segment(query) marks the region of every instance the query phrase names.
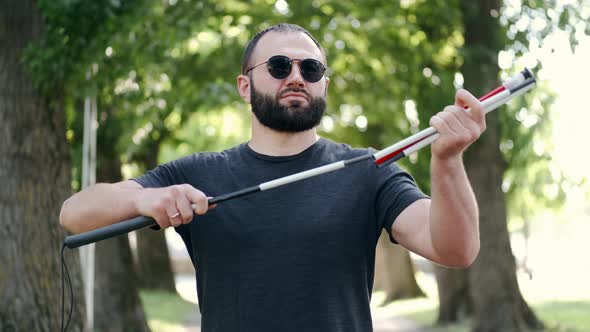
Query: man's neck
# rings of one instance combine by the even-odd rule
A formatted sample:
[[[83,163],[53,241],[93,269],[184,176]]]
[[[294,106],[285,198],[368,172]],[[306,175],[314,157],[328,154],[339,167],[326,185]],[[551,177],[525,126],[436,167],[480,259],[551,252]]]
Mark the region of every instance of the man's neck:
[[[320,137],[318,136],[315,128],[306,131],[294,133],[286,133],[276,131],[264,126],[254,119],[252,120],[252,138],[248,144],[251,149],[260,154],[272,156],[287,156],[297,154],[305,150],[318,141]]]

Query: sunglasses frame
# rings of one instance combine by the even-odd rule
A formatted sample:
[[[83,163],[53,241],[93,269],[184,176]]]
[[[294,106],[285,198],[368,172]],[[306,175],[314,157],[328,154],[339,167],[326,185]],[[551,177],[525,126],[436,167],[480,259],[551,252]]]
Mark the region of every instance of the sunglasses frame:
[[[310,83],[315,83],[321,80],[322,77],[324,77],[325,72],[327,69],[323,63],[316,59],[311,58],[301,59],[292,59],[287,56],[283,55],[274,55],[266,61],[259,64],[253,66],[246,70],[244,74],[248,74],[252,70],[265,64],[267,64],[267,68],[269,73],[273,78],[278,79],[283,79],[287,77],[291,74],[293,68],[292,61],[299,61],[299,69],[300,73],[304,80]],[[278,76],[273,75],[273,67],[271,66],[271,62],[274,59],[285,59],[289,61],[289,69],[284,77]],[[304,63],[307,62],[309,63],[311,61],[314,65],[319,64],[321,69],[321,76],[315,81],[310,79],[308,72],[304,71]]]

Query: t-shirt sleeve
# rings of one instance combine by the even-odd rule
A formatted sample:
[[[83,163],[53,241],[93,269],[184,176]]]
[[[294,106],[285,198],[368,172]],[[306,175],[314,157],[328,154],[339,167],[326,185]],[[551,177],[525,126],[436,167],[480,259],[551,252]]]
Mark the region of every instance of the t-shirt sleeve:
[[[136,178],[130,179],[138,183],[145,188],[156,188],[165,187],[177,184],[183,183],[180,168],[181,160],[176,160],[160,165],[144,174]]]
[[[420,199],[429,198],[429,196],[425,194],[419,189],[412,176],[401,168],[395,162],[379,170],[378,169],[379,177],[377,183],[376,212],[379,224],[386,230],[389,235],[391,242],[397,243],[391,232],[391,228],[396,218],[400,215],[403,210],[416,201]]]
[[[184,183],[182,168],[183,159],[179,159],[160,165],[144,174],[136,178],[130,179],[140,184],[144,188],[159,188]],[[155,230],[159,230],[161,228],[157,225],[150,227]]]

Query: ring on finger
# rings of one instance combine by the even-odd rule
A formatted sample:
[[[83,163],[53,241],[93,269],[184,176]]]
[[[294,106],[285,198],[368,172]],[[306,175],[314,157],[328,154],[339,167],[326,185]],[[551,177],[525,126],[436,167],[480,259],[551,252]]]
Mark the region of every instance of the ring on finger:
[[[173,219],[179,216],[180,214],[180,212],[175,213],[174,215],[170,216],[169,215],[169,219]]]

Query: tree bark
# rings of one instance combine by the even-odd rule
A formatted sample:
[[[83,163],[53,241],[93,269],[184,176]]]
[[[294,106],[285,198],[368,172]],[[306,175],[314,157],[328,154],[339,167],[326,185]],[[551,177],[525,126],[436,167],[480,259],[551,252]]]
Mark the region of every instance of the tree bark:
[[[464,297],[469,292],[469,298],[463,298],[462,302],[472,302],[474,309],[473,331],[478,332],[507,331],[525,331],[543,329],[542,324],[524,301],[518,286],[514,256],[511,251],[504,194],[501,187],[502,179],[506,166],[499,148],[501,128],[496,111],[487,115],[487,130],[477,142],[467,150],[464,157],[467,172],[473,186],[480,210],[480,228],[481,246],[479,256],[470,269],[457,273],[458,277],[452,281],[456,283],[449,289],[444,288],[449,284],[439,284],[439,289],[445,289],[442,293],[451,293],[450,298]],[[464,20],[465,38],[463,74],[466,86],[476,95],[480,95],[496,86],[499,69],[497,63],[497,53],[503,46],[503,34],[497,20],[490,15],[491,10],[499,11],[499,0],[472,1],[462,0],[461,4]],[[444,302],[441,297],[441,313],[450,313],[449,318],[459,317],[456,307],[450,307],[451,301]],[[449,280],[443,276],[440,280]]]
[[[130,331],[139,332],[150,331],[139,295],[136,271],[135,271],[130,247],[127,235],[123,235],[109,239],[96,243],[95,266],[96,275],[95,284],[95,304],[94,308],[95,318],[95,329],[99,331],[122,332]],[[112,144],[98,144],[97,159],[97,182],[117,182],[121,180],[121,166],[116,151],[112,149]],[[99,135],[99,143],[102,136],[107,141],[105,135]],[[108,130],[108,126],[103,126],[104,130]]]
[[[377,245],[376,259],[374,289],[383,290],[386,295],[383,304],[391,302],[395,300],[421,297],[425,295],[418,285],[414,276],[415,270],[408,251],[401,247],[391,244],[387,233],[383,231]]]
[[[60,329],[61,311],[61,273],[60,252],[65,234],[57,221],[62,202],[70,195],[70,163],[65,133],[64,111],[60,104],[60,88],[56,87],[52,105],[38,94],[21,63],[22,49],[39,37],[43,28],[39,10],[31,0],[0,2],[0,184],[0,290],[0,331],[56,331]],[[80,299],[83,292],[78,253],[66,250],[65,256],[76,298],[69,331],[82,331],[85,314],[84,302]],[[69,291],[66,291],[66,315],[70,305]]]
[[[171,292],[176,292],[174,276],[169,252],[164,231],[154,231],[150,229],[136,231],[137,245],[137,263],[139,278],[139,286],[144,289],[161,290]]]
[[[459,321],[468,316],[471,316],[473,312],[473,306],[470,300],[470,295],[467,270],[449,269],[439,266],[435,266],[435,272],[439,295],[439,304],[437,324],[445,324]]]
[[[469,282],[471,286],[471,299],[475,305],[475,314],[473,331],[481,332],[504,331],[524,331],[542,329],[543,326],[525,302],[520,292],[516,275],[516,267],[510,244],[506,221],[506,205],[501,187],[503,168],[502,162],[498,162],[500,156],[498,135],[497,130],[492,130],[478,149],[473,149],[466,159],[469,165],[467,172],[474,182],[475,192],[480,205],[480,215],[481,247],[479,256],[469,272]],[[492,117],[488,125],[498,128],[497,117]]]
[[[145,229],[136,232],[137,244],[137,266],[139,277],[139,284],[142,289],[154,289],[172,292],[176,292],[174,276],[169,252],[164,231],[154,231],[150,229]],[[142,154],[134,157],[137,160],[148,170],[155,168],[158,164],[157,160],[159,152],[160,141],[150,141]]]
[[[150,332],[139,295],[137,284],[137,278],[134,270],[131,252],[127,235],[122,235],[117,237],[101,241],[96,244],[96,267],[95,296],[95,330],[100,331],[123,332],[131,331],[138,332]]]

